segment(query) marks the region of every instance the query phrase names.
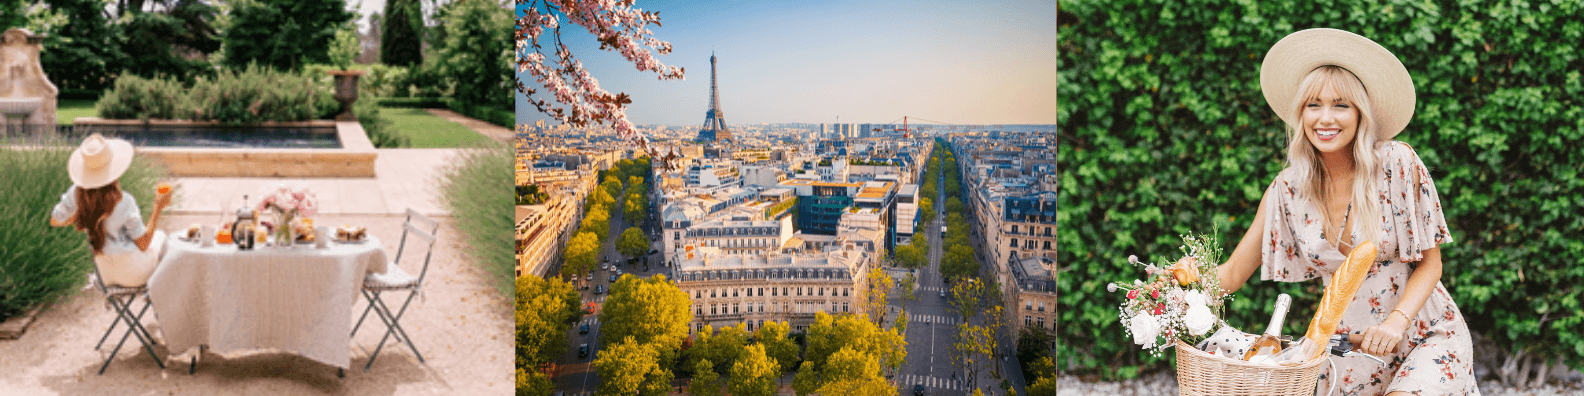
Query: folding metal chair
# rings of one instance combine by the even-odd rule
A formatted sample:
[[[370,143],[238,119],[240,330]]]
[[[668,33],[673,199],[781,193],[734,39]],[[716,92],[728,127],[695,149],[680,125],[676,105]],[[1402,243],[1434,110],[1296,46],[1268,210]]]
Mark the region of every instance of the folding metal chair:
[[[151,302],[148,298],[146,285],[135,287],[107,286],[103,282],[96,260],[93,265],[95,271],[92,282],[97,289],[105,294],[107,305],[111,306],[117,313],[116,319],[95,346],[95,350],[100,350],[105,342],[121,323],[127,323],[128,327],[116,346],[105,360],[97,374],[102,375],[127,340],[128,336],[136,336],[150,356],[163,371],[165,367],[163,360],[159,358],[152,347],[154,343],[152,337],[141,323],[142,318],[151,306]],[[138,297],[142,297],[144,303],[135,315],[131,313]]]
[[[425,360],[399,322],[413,299],[418,295],[426,275],[435,242],[438,223],[409,208],[406,212],[407,217],[397,255],[384,274],[368,274],[365,278],[362,293],[370,303],[351,332],[354,337],[371,310],[386,324],[387,330],[365,366],[365,372],[371,367],[387,340],[394,336],[399,341],[407,344],[422,364]],[[409,236],[418,237],[414,240],[425,245],[423,263],[418,276],[414,277],[400,267],[406,249]],[[408,291],[409,295],[399,309],[392,311],[381,298],[382,293],[391,291]]]

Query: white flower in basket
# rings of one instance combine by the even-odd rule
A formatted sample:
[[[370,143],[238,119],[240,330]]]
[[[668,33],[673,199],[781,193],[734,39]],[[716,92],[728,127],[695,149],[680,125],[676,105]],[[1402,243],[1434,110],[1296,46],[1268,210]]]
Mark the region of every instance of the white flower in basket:
[[[1180,339],[1191,345],[1206,337],[1221,321],[1219,311],[1229,297],[1221,293],[1216,268],[1221,259],[1221,251],[1213,237],[1192,234],[1183,236],[1184,245],[1180,248],[1185,255],[1167,268],[1140,262],[1136,256],[1129,256],[1129,262],[1144,268],[1146,273],[1144,280],[1137,280],[1127,283],[1112,283],[1107,286],[1108,291],[1126,290],[1125,299],[1120,305],[1118,316],[1135,343],[1157,355]]]

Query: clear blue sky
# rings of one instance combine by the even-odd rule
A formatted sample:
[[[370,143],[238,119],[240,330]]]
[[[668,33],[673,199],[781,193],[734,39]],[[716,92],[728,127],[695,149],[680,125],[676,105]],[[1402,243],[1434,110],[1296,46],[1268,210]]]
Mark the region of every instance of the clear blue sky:
[[[718,56],[722,107],[728,124],[801,122],[848,123],[887,123],[905,116],[956,124],[1054,124],[1056,120],[1056,9],[1055,0],[963,1],[686,1],[668,2],[639,0],[635,7],[660,13],[663,27],[650,26],[657,38],[674,44],[673,53],[658,57],[664,64],[685,67],[687,79],[659,81],[653,72],[640,72],[617,53],[599,50],[596,41],[582,27],[563,22],[562,38],[607,91],[628,93],[634,102],[628,106],[628,116],[635,124],[701,125],[708,107],[711,51]],[[518,105],[518,122],[530,123],[545,118],[531,106]],[[523,73],[524,83],[537,89],[537,82]]]

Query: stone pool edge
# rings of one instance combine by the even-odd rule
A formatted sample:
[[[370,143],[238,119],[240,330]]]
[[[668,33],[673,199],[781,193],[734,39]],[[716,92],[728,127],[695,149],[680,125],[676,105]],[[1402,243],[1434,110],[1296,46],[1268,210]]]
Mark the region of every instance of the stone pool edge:
[[[305,122],[264,122],[257,126],[306,127],[323,127],[334,126],[342,147],[338,149],[271,149],[249,148],[188,148],[138,147],[137,153],[166,165],[171,176],[180,177],[307,177],[330,178],[372,178],[376,176],[375,164],[378,154],[360,124],[355,121],[314,120]],[[74,125],[117,125],[222,126],[218,123],[175,120],[111,120],[92,117],[81,117],[74,120]]]

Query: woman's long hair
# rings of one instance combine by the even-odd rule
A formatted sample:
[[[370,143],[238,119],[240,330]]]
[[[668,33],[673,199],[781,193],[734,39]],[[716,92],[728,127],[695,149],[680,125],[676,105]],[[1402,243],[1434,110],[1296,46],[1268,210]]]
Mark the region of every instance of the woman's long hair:
[[[1326,204],[1331,178],[1320,159],[1318,150],[1307,137],[1302,124],[1305,105],[1318,97],[1323,87],[1331,86],[1358,111],[1358,124],[1351,151],[1354,163],[1354,173],[1352,181],[1351,217],[1360,228],[1365,240],[1379,241],[1382,217],[1373,176],[1380,166],[1374,148],[1381,142],[1366,89],[1355,75],[1341,67],[1328,65],[1316,69],[1304,78],[1291,109],[1299,125],[1289,127],[1288,164],[1296,173],[1297,184],[1307,190],[1307,196],[1315,202],[1322,215],[1322,224],[1326,233],[1335,232],[1339,225],[1331,223],[1331,211]],[[1351,244],[1355,246],[1362,241],[1355,240]],[[1337,234],[1336,240],[1341,241],[1343,236]]]
[[[102,254],[106,236],[105,221],[112,213],[122,197],[122,193],[117,182],[113,182],[105,186],[91,189],[78,188],[76,197],[77,209],[74,227],[86,233],[94,254]]]

